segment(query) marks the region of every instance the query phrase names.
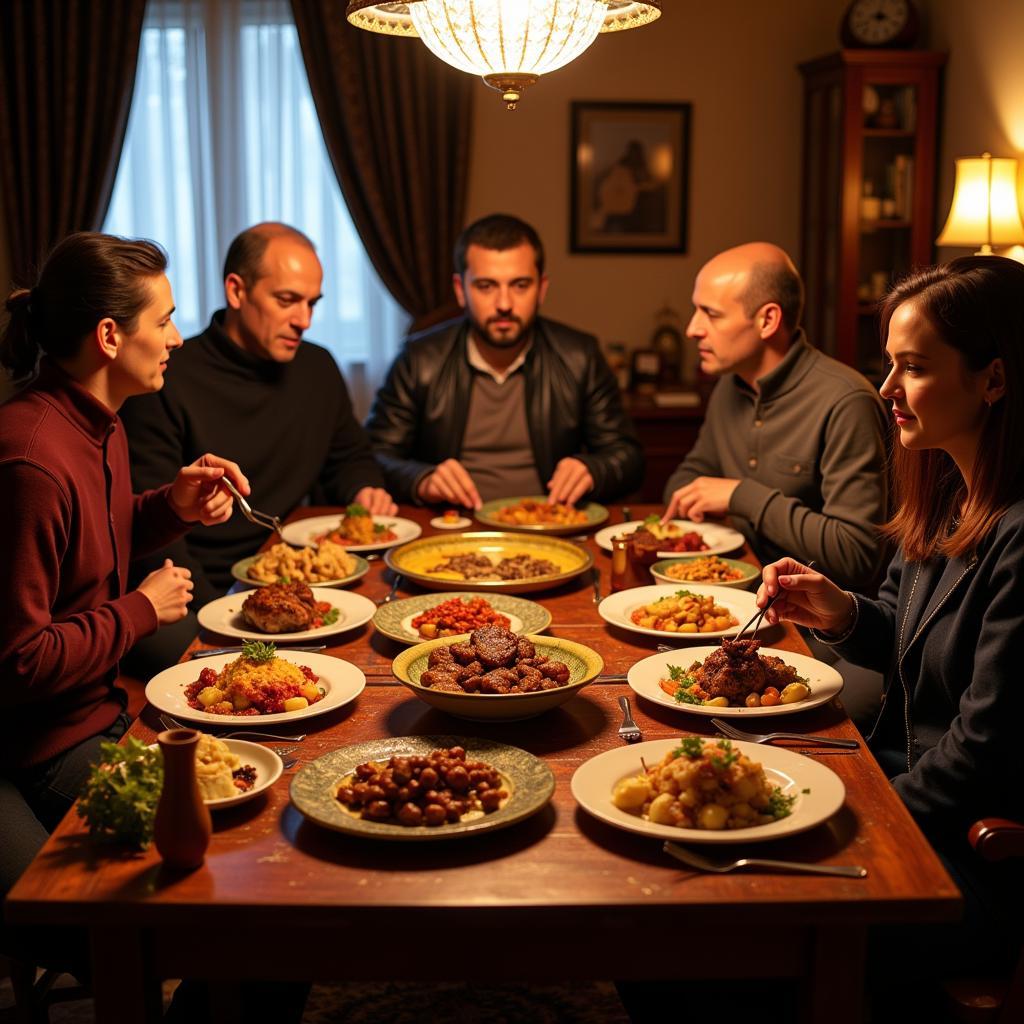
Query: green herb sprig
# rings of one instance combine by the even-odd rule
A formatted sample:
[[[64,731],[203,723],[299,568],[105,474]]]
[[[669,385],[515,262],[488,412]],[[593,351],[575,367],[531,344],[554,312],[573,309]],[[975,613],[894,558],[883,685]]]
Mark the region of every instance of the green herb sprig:
[[[139,849],[146,849],[152,840],[153,826],[163,782],[163,760],[158,748],[151,748],[134,737],[127,737],[122,746],[108,741],[100,743],[100,761],[93,766],[77,808],[77,814],[87,822],[91,834],[105,841],[124,843]]]
[[[685,756],[693,760],[700,758],[703,752],[703,742],[699,737],[693,736],[682,738],[678,747],[673,750],[673,757],[677,758]]]
[[[242,654],[246,659],[257,662],[268,662],[276,657],[276,645],[273,643],[265,643],[261,641],[251,640],[244,642],[242,650]]]
[[[362,517],[369,516],[370,514],[369,510],[363,505],[359,503],[352,503],[347,506],[346,511],[346,516],[351,517]]]

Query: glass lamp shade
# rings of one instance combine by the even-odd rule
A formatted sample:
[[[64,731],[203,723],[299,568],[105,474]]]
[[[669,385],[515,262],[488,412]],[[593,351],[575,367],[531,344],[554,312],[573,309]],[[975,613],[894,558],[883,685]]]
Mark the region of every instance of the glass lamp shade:
[[[956,159],[956,174],[953,200],[948,218],[935,244],[946,246],[981,246],[982,253],[991,253],[993,245],[1013,245],[1024,241],[1024,232],[1017,200],[1017,160],[1007,158],[993,158],[986,152],[981,158]]]
[[[513,110],[524,88],[535,83],[539,76],[564,66],[585,51],[602,31],[619,31],[645,25],[660,17],[661,0],[465,0],[407,0],[403,3],[375,3],[371,0],[350,0],[347,10],[348,21],[357,27],[392,35],[418,36],[436,56],[462,71],[482,76],[487,84],[501,91],[509,108]]]

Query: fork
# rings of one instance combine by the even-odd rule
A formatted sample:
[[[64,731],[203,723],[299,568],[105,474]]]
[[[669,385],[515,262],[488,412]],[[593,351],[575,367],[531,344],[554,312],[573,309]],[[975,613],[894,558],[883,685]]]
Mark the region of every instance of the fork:
[[[688,849],[670,841],[666,841],[662,847],[665,852],[686,864],[698,870],[716,873],[725,873],[746,867],[771,869],[799,873],[856,878],[865,878],[869,872],[862,866],[846,866],[822,865],[757,858],[741,858],[725,863],[712,861]]]
[[[237,731],[211,733],[220,738],[241,738],[246,739],[255,738],[284,741],[299,744],[306,738],[306,734],[294,735],[284,735],[248,730],[235,730]],[[166,714],[160,714],[159,719],[166,729],[187,729],[198,728],[195,724],[191,725],[181,722]]]
[[[394,600],[399,586],[402,580],[402,574],[395,574],[390,591],[378,604],[383,605],[387,604]]]
[[[219,479],[229,491],[237,502],[244,517],[254,524],[268,529],[281,535],[281,522],[278,516],[264,513],[253,509],[230,480],[225,476]]]
[[[777,739],[785,739],[799,741],[814,745],[831,746],[851,750],[859,749],[858,741],[804,734],[784,732],[773,732],[765,734],[749,733],[735,727],[718,718],[712,718],[711,723],[719,732],[733,739],[755,743],[765,743]]]
[[[623,721],[618,730],[619,737],[628,743],[633,743],[642,740],[642,732],[636,725],[632,717],[629,698],[625,696],[619,696],[618,701],[619,705],[623,713]]]

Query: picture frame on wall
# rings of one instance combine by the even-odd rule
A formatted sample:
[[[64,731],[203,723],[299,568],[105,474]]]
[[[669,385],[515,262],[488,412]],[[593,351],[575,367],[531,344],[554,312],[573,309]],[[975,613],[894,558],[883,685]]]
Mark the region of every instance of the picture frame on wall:
[[[691,104],[577,101],[571,104],[570,251],[574,253],[686,253],[687,240],[688,186]]]

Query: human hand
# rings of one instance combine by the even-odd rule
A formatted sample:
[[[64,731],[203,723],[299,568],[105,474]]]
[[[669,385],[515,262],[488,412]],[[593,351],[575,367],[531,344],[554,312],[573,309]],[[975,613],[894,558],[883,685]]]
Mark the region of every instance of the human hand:
[[[739,479],[708,477],[697,478],[674,492],[664,514],[660,520],[663,525],[675,517],[691,520],[695,522],[702,522],[706,516],[723,517],[728,514],[731,495],[740,483]]]
[[[549,495],[549,503],[560,503],[573,504],[594,487],[594,480],[587,466],[581,460],[567,456],[559,461],[551,478],[546,485]]]
[[[851,624],[856,607],[854,598],[824,576],[791,558],[784,558],[763,567],[762,582],[755,599],[759,608],[764,608],[770,598],[779,595],[764,617],[770,625],[786,620],[829,633],[840,633]]]
[[[187,605],[191,602],[193,586],[190,569],[174,565],[171,559],[165,559],[163,566],[146,576],[138,588],[139,592],[143,593],[151,603],[161,626],[176,622],[184,618],[187,612]]]
[[[233,510],[233,499],[229,491],[217,482],[226,475],[244,497],[251,493],[248,480],[235,462],[208,453],[179,471],[170,491],[170,501],[177,515],[186,522],[200,522],[204,525],[214,525],[229,520]]]
[[[395,515],[398,511],[398,507],[388,492],[384,489],[367,486],[358,491],[354,498],[354,502],[362,505],[373,515]]]
[[[447,459],[436,466],[434,470],[420,482],[418,489],[418,498],[427,503],[442,503],[453,504],[472,509],[480,509],[482,502],[475,485],[467,470],[455,459]]]

